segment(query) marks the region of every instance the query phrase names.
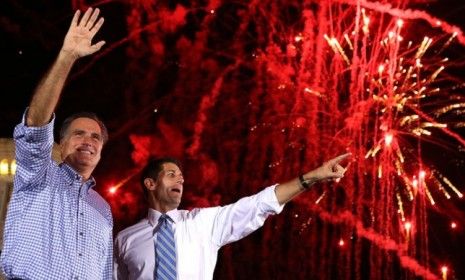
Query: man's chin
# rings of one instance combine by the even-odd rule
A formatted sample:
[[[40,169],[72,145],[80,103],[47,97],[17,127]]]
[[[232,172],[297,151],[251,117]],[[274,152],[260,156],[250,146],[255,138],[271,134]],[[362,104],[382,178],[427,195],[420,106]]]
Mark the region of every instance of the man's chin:
[[[98,162],[99,161],[94,158],[85,157],[81,157],[71,158],[69,157],[65,159],[65,162],[72,166],[76,168],[82,169],[85,168],[85,169],[92,168],[92,169],[95,168]]]
[[[181,199],[177,200],[179,199],[177,199],[173,201],[172,206],[174,208],[178,208],[181,202]]]

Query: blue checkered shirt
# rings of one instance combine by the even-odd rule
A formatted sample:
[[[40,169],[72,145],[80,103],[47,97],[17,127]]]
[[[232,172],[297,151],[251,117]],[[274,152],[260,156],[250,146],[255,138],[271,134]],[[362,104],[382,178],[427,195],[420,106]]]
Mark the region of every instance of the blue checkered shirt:
[[[14,187],[6,218],[4,236],[4,246],[1,258],[2,269],[8,278],[33,279],[87,279],[91,280],[104,279],[111,279],[113,250],[112,241],[112,233],[113,221],[109,205],[93,188],[95,181],[91,179],[83,183],[80,176],[67,164],[58,164],[52,160],[51,155],[53,144],[53,131],[54,119],[44,127],[25,127],[24,120],[15,127],[14,136],[16,147],[17,168],[14,180]]]

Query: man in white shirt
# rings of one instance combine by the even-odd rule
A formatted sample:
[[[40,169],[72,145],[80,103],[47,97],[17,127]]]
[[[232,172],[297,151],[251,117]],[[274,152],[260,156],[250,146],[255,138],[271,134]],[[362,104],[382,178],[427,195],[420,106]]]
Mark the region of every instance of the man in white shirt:
[[[236,241],[248,235],[262,226],[269,215],[280,213],[286,203],[309,188],[309,186],[317,182],[342,178],[346,169],[341,166],[340,162],[351,155],[343,154],[326,162],[319,167],[288,182],[267,187],[255,195],[245,197],[230,205],[206,208],[197,208],[190,211],[177,209],[182,199],[184,179],[176,159],[164,158],[151,160],[141,173],[141,183],[149,205],[148,216],[136,224],[121,231],[115,239],[113,279],[128,279],[135,280],[156,279],[156,270],[160,263],[159,250],[157,250],[157,235],[161,234],[159,220],[162,215],[168,215],[169,224],[174,233],[175,253],[175,268],[172,273],[172,279],[188,280],[201,279],[212,279],[219,249],[226,244]]]

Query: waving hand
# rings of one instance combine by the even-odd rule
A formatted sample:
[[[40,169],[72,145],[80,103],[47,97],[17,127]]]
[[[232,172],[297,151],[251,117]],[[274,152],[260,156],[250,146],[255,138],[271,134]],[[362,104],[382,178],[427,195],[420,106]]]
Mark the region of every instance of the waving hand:
[[[81,12],[78,9],[75,13],[68,31],[65,37],[62,49],[63,52],[68,52],[76,58],[76,59],[82,57],[92,54],[98,51],[105,43],[104,41],[100,41],[92,45],[92,40],[94,36],[99,30],[103,24],[104,20],[101,16],[99,19],[99,14],[100,10],[97,8],[95,9],[89,8],[80,19]]]

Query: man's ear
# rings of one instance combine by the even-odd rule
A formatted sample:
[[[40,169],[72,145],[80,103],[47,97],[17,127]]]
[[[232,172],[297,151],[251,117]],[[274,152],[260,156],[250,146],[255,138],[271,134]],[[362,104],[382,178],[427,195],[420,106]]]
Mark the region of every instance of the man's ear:
[[[150,178],[145,178],[144,181],[144,185],[148,191],[152,191],[156,189],[157,183],[154,179]]]

